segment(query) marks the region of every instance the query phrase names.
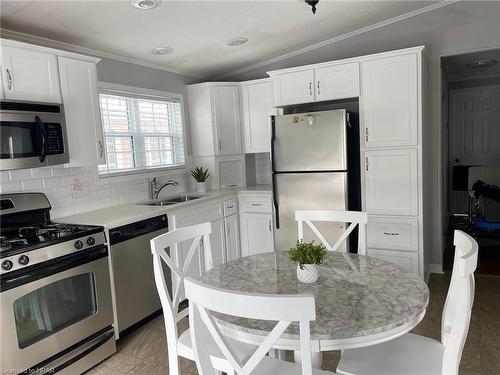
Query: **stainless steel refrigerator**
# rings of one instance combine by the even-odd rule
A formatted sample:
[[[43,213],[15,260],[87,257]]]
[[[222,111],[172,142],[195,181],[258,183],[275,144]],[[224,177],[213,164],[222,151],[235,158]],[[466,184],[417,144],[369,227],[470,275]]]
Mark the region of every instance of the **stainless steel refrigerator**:
[[[273,116],[271,120],[271,146],[273,197],[275,220],[275,251],[287,250],[296,243],[298,232],[294,214],[296,209],[316,209],[359,210],[361,206],[360,191],[359,130],[356,114],[342,109],[278,116]],[[317,223],[317,227],[331,244],[335,243],[344,229],[345,224]],[[305,241],[320,241],[306,227],[304,233]],[[356,244],[351,241],[348,248],[355,248]]]

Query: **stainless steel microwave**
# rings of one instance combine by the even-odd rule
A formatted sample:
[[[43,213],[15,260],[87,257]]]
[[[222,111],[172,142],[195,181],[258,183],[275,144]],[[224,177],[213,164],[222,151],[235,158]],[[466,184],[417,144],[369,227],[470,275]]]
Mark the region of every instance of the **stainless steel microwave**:
[[[63,106],[59,104],[1,100],[0,105],[0,118],[1,122],[0,129],[0,170],[5,170],[33,168],[67,163],[69,159],[64,112]]]

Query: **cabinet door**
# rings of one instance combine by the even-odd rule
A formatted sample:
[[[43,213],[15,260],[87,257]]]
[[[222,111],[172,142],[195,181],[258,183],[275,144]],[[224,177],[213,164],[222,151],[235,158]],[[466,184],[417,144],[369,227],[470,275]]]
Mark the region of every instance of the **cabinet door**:
[[[373,257],[387,261],[395,264],[403,268],[409,272],[422,276],[419,272],[418,257],[418,253],[413,253],[394,251],[373,249],[368,248],[367,251],[367,256]]]
[[[314,79],[314,69],[308,69],[290,72],[276,73],[272,78],[274,94],[274,106],[280,106],[312,102],[315,100]]]
[[[238,222],[238,215],[234,214],[224,219],[225,225],[225,233],[226,253],[227,255],[226,260],[229,261],[237,259],[240,257],[239,229]]]
[[[367,213],[397,215],[418,215],[418,174],[417,149],[399,149],[397,150],[375,150],[365,151],[365,205]]]
[[[214,266],[220,265],[226,262],[225,232],[224,227],[224,220],[220,219],[211,223],[212,227],[212,232],[210,236],[211,247],[213,259]]]
[[[4,80],[4,93],[6,99],[61,103],[61,98],[57,65],[56,56],[26,49],[2,46],[2,57]]]
[[[341,99],[359,97],[359,63],[357,63],[342,64],[322,67],[315,70],[316,90],[316,101],[321,101]]]
[[[242,115],[245,153],[253,153],[270,152],[270,117],[275,111],[272,105],[271,83],[268,81],[251,84],[245,84],[241,86]]]
[[[258,214],[244,213],[241,220],[242,256],[245,256],[274,251],[273,225],[272,220],[272,214]]]
[[[60,57],[58,58],[61,86],[61,92],[63,100],[65,112],[68,137],[68,143],[70,155],[70,164],[75,166],[105,164],[104,146],[97,90],[97,82],[96,67],[94,63]]]
[[[406,146],[417,145],[418,133],[418,119],[420,115],[418,111],[418,87],[417,54],[409,54],[400,56],[384,58],[362,62],[361,68],[362,72],[360,108],[365,134],[365,147]]]
[[[212,93],[214,122],[216,127],[216,154],[221,155],[236,154],[241,153],[241,130],[239,104],[239,90],[237,86],[214,86]]]

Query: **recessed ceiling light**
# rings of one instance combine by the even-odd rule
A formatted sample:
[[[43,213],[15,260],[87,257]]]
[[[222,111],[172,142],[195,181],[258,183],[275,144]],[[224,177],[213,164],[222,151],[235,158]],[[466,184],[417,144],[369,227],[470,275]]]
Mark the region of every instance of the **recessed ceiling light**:
[[[173,52],[173,48],[171,47],[157,47],[152,50],[151,53],[155,55],[164,55],[169,54]]]
[[[497,64],[499,60],[491,59],[478,59],[480,60],[475,60],[470,62],[466,64],[467,68],[472,69],[484,68],[488,68]]]
[[[161,0],[132,0],[130,4],[136,8],[143,10],[147,10],[155,8],[159,6],[161,2]]]
[[[248,38],[244,37],[237,37],[231,39],[226,42],[226,45],[231,46],[239,46],[244,44],[248,42]]]

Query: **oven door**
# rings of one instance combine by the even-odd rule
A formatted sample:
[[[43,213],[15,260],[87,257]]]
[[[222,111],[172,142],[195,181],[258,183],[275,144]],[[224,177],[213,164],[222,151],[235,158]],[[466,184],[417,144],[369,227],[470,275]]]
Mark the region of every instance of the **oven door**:
[[[7,113],[1,112],[0,137],[0,170],[32,168],[66,163],[70,160],[67,150],[66,133],[64,117],[59,114],[54,114],[42,113],[38,114],[16,113]]]
[[[2,275],[0,298],[1,302],[0,365],[1,369],[26,369],[35,366],[111,325],[113,321],[107,247],[101,246],[6,274]]]

